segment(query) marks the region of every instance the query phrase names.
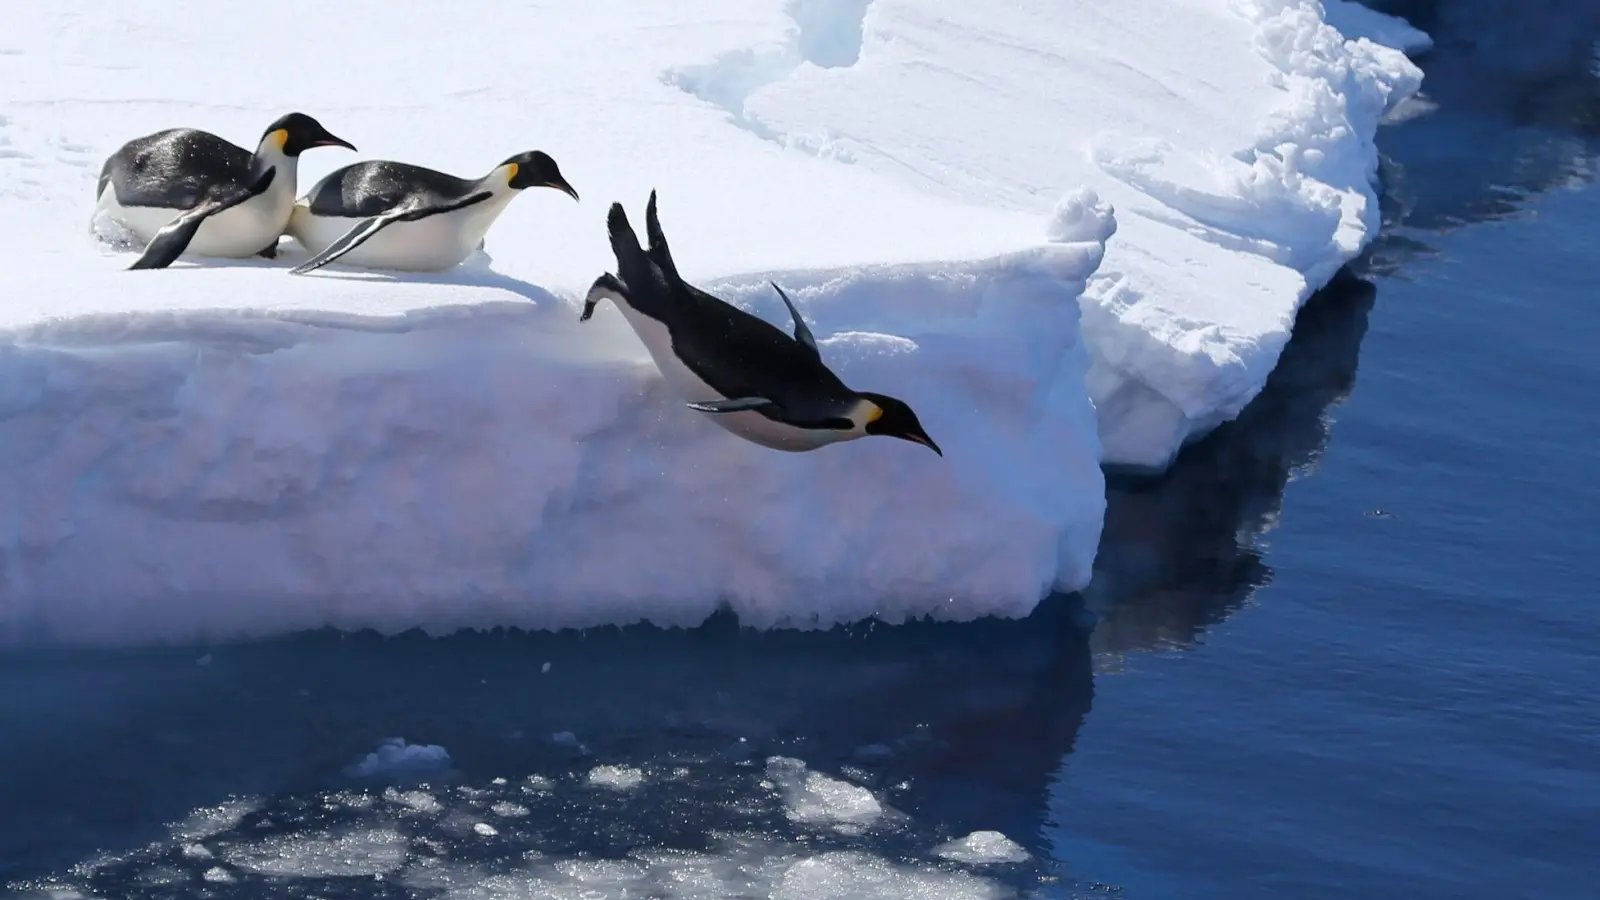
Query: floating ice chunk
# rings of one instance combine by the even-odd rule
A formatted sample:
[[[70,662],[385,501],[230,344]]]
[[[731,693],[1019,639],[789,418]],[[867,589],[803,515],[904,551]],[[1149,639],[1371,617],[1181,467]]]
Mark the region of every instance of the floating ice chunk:
[[[1021,862],[1029,858],[1029,854],[1018,844],[999,831],[976,831],[963,838],[953,840],[937,847],[934,852],[940,857],[954,861],[973,865]]]
[[[988,900],[1015,895],[1006,887],[977,875],[940,866],[909,866],[866,852],[817,852],[808,846],[737,836],[720,839],[706,853],[647,848],[634,851],[631,859],[550,859],[532,853],[529,865],[519,871],[494,873],[465,870],[444,872],[415,868],[408,870],[406,882],[420,887],[449,888],[451,900],[505,900],[528,897],[661,897],[675,900],[766,897],[775,900]]]
[[[629,791],[641,785],[644,780],[644,774],[640,769],[628,766],[600,765],[591,770],[587,777],[587,783],[592,786],[605,788],[618,791]]]
[[[881,762],[893,756],[893,749],[882,743],[872,743],[856,747],[852,754],[858,759],[871,762]]]
[[[772,900],[828,900],[847,897],[856,900],[899,900],[903,898],[925,898],[929,900],[985,900],[1007,896],[1011,893],[994,884],[963,873],[952,874],[897,866],[881,858],[859,852],[846,851],[825,853],[796,862],[784,872],[771,894]]]
[[[385,800],[416,812],[427,814],[435,813],[443,809],[442,805],[434,795],[426,791],[418,790],[401,791],[390,787],[383,792]]]
[[[448,753],[441,745],[409,744],[402,738],[389,738],[361,760],[345,769],[345,774],[350,777],[365,778],[389,778],[423,776],[440,773],[449,769],[451,760]]]
[[[1409,53],[1419,53],[1433,48],[1433,40],[1427,33],[1416,28],[1402,18],[1380,12],[1356,0],[1322,0],[1326,21],[1348,39],[1367,39],[1374,43]]]
[[[841,830],[853,831],[877,821],[884,815],[884,809],[872,792],[865,788],[812,771],[808,771],[805,763],[794,758],[772,757],[767,761],[766,776],[776,787],[786,806],[789,819],[802,824],[831,826]]]
[[[196,809],[182,822],[173,827],[173,837],[187,841],[199,841],[235,827],[246,815],[259,807],[259,801],[252,799],[233,799],[218,805]]]
[[[273,838],[259,843],[229,848],[225,854],[228,861],[239,868],[258,874],[292,877],[340,877],[381,875],[397,870],[406,860],[408,843],[405,837],[392,829],[380,828],[355,831],[344,834]]]

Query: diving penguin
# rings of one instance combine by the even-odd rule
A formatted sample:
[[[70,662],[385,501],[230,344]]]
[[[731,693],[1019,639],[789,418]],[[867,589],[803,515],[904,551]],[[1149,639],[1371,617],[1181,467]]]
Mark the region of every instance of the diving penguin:
[[[322,179],[295,206],[287,229],[314,257],[290,271],[302,275],[339,259],[358,266],[415,271],[438,271],[458,264],[481,245],[487,231],[513,198],[529,187],[552,187],[578,200],[578,193],[566,182],[553,158],[536,150],[510,157],[481,179],[464,179],[420,166],[390,161],[368,161],[341,168]]]
[[[794,322],[794,336],[682,280],[656,216],[656,195],[652,191],[645,216],[650,247],[643,250],[620,203],[611,205],[607,226],[619,273],[599,276],[587,294],[579,321],[589,320],[601,298],[616,303],[670,385],[683,396],[690,408],[709,414],[718,425],[749,441],[773,449],[798,452],[872,435],[895,437],[921,444],[943,456],[910,407],[894,397],[849,389],[823,362],[813,336],[787,295],[774,283]]]
[[[354,146],[330,133],[311,116],[296,112],[285,115],[268,126],[253,153],[211,133],[189,128],[168,129],[128,141],[106,160],[98,180],[96,210],[129,230],[147,246],[130,269],[166,268],[187,251],[200,256],[242,258],[258,255],[273,257],[294,203],[299,154],[314,147],[339,146],[354,150]]]

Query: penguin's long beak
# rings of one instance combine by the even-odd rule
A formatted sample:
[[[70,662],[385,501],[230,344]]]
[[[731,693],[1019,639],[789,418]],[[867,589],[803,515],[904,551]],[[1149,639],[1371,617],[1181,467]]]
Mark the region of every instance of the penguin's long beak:
[[[337,146],[346,148],[350,150],[358,152],[356,147],[352,144],[331,134],[326,134],[311,144],[312,147],[322,147]]]
[[[942,451],[936,443],[927,435],[921,432],[909,432],[901,436],[906,440],[921,444],[930,449],[942,458]]]
[[[572,197],[575,201],[579,201],[579,193],[573,188],[564,179],[558,178],[548,183],[547,186],[554,188],[563,192]]]

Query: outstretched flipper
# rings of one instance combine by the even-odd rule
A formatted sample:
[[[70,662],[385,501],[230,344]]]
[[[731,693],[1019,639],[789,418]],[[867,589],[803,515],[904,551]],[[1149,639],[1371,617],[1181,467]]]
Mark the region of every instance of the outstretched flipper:
[[[747,411],[761,411],[772,419],[801,428],[812,430],[852,430],[856,424],[848,417],[831,417],[816,419],[797,418],[768,398],[753,396],[706,402],[690,402],[686,404],[689,408],[708,413],[729,413]]]
[[[416,221],[435,215],[456,211],[486,200],[492,196],[490,192],[482,191],[457,200],[435,205],[404,205],[360,222],[331,243],[313,258],[291,270],[292,274],[305,274],[330,264],[359,246],[387,226],[400,222]]]
[[[726,413],[753,410],[775,405],[770,399],[762,397],[745,397],[727,399],[719,401],[695,402],[690,402],[686,404],[689,408],[708,413]]]
[[[787,294],[774,282],[769,282],[785,303],[791,315],[794,325],[794,337],[796,341],[808,349],[814,357],[820,360],[820,353],[813,335]]]
[[[583,310],[580,316],[580,321],[586,321],[592,316],[599,301],[603,299],[609,299],[614,303],[619,303],[625,302],[627,295],[627,289],[618,278],[610,273],[605,273],[596,279],[586,295]]]
[[[252,198],[266,191],[276,175],[276,167],[269,167],[250,184],[216,192],[190,209],[180,214],[155,234],[139,258],[130,266],[129,270],[160,269],[168,267],[182,255],[206,219]]]
[[[647,235],[650,247],[647,252],[650,258],[670,281],[681,281],[668,245],[657,216],[656,191],[652,190],[647,204],[646,217]]]

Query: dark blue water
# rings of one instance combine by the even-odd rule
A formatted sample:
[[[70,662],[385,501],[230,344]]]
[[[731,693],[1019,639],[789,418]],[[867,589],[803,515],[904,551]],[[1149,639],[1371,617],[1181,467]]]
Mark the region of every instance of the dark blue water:
[[[1410,9],[1441,45],[1426,65],[1435,113],[1384,130],[1387,230],[1366,256],[1307,305],[1278,371],[1243,417],[1187,451],[1164,479],[1113,483],[1099,577],[1085,596],[1052,598],[1028,621],[845,629],[826,634],[754,634],[722,619],[692,631],[598,629],[581,635],[465,635],[447,639],[319,634],[244,646],[113,653],[40,653],[0,657],[0,880],[21,895],[73,890],[98,897],[978,896],[1591,898],[1600,868],[1600,568],[1592,530],[1600,518],[1600,306],[1600,85],[1592,70],[1600,24],[1547,3],[1487,35],[1464,3],[1440,10]],[[447,748],[449,763],[367,778],[346,769],[391,735]],[[1024,861],[972,866],[937,856],[938,845],[978,829],[1001,831],[1030,854]]]

